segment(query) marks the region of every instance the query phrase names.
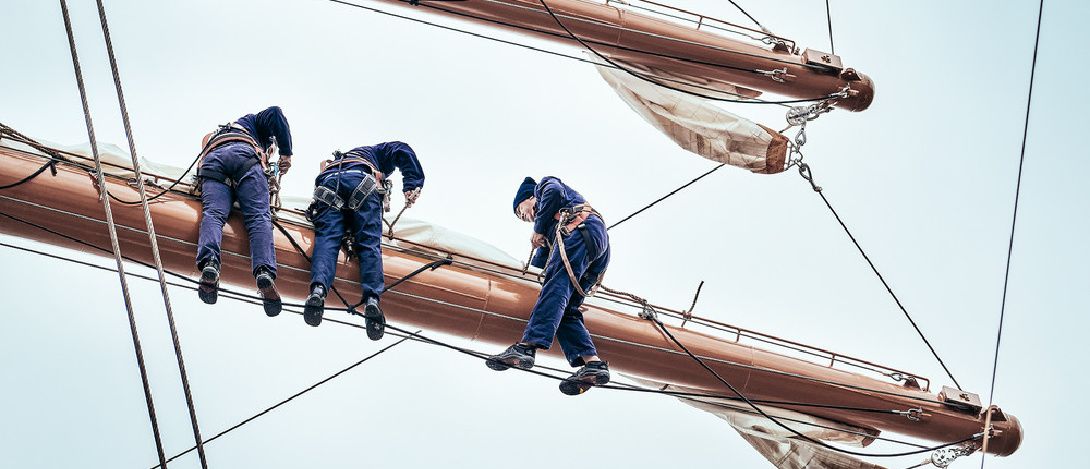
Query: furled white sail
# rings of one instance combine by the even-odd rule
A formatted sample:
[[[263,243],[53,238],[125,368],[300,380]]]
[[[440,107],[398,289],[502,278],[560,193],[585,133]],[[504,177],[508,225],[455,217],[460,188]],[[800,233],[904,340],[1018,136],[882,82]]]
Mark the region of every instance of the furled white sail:
[[[617,69],[597,66],[599,73],[621,98],[646,121],[675,142],[682,148],[711,160],[743,168],[756,173],[771,174],[781,172],[785,169],[787,149],[787,138],[773,130],[726,111],[701,98],[658,86]]]

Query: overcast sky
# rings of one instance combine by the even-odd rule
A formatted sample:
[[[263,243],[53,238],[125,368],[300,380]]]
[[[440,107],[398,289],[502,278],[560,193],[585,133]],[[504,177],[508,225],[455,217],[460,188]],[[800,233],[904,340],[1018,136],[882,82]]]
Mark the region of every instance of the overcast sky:
[[[420,202],[408,215],[472,234],[521,258],[531,228],[510,216],[510,195],[523,176],[557,175],[574,186],[614,221],[714,165],[677,148],[627,109],[591,66],[317,0],[152,2],[106,1],[139,151],[143,156],[185,167],[209,128],[272,104],[282,106],[292,125],[296,165],[284,184],[287,193],[308,194],[319,161],[331,151],[396,139],[414,146],[429,177]],[[878,94],[864,113],[833,112],[812,125],[806,150],[816,178],[964,386],[987,400],[1033,40],[1037,2],[874,2],[833,0],[836,49],[846,64],[873,77]],[[495,374],[473,359],[410,342],[207,446],[211,467],[515,467],[573,464],[606,467],[769,467],[767,463],[719,419],[662,396],[594,391],[577,399],[561,395],[554,384],[520,373]],[[614,254],[607,284],[683,308],[700,280],[707,280],[698,314],[907,369],[950,384],[810,186],[792,172],[767,177],[728,167],[612,232]],[[1064,467],[1080,440],[1077,390],[1089,387],[1085,341],[1090,283],[1086,170],[1086,65],[1080,63],[1090,3],[1050,0],[1045,15],[995,402],[1022,420],[1026,441],[1014,457],[988,459],[988,467]],[[0,249],[3,326],[0,333],[0,467],[148,467],[155,456],[116,275]],[[359,333],[329,324],[312,329],[292,314],[268,320],[258,308],[228,302],[206,307],[189,291],[176,290],[173,302],[202,429],[207,437],[380,348]],[[58,5],[48,0],[3,0],[0,21],[0,120],[33,137],[64,143],[85,142],[86,136]],[[193,444],[156,284],[137,281],[132,290],[168,453],[173,454]],[[72,0],[73,19],[100,141],[124,142],[93,1]],[[761,23],[806,47],[828,50],[823,1],[744,1]],[[730,109],[777,129],[784,122],[780,107],[736,105]],[[678,6],[743,21],[727,2],[684,0]],[[880,462],[903,468],[919,458]],[[171,467],[198,467],[194,455]]]

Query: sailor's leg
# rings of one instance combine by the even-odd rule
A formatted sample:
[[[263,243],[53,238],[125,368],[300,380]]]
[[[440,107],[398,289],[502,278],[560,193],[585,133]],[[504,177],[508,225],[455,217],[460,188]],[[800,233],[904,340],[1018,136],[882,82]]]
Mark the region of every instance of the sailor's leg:
[[[381,238],[383,230],[382,215],[382,196],[376,193],[372,193],[358,210],[351,214],[350,227],[352,235],[352,243],[359,257],[360,283],[364,299],[371,298],[378,298],[384,291],[384,280],[381,247]]]
[[[256,276],[259,268],[264,267],[275,277],[276,265],[269,200],[269,188],[267,179],[260,165],[254,164],[238,180],[237,193],[245,227],[249,235],[253,271]]]
[[[586,364],[586,359],[593,359],[598,356],[589,331],[585,326],[581,307],[585,299],[582,295],[573,294],[570,299],[557,331],[557,340],[561,346],[566,358],[571,366],[581,366]],[[609,248],[606,244],[604,255],[599,256],[590,263],[580,280],[580,285],[584,292],[589,293],[604,272],[609,262]]]
[[[315,235],[311,270],[312,286],[320,285],[328,291],[335,277],[336,265],[341,246],[341,240],[345,232],[344,217],[342,211],[321,203],[313,219]]]
[[[223,228],[229,215],[232,203],[232,193],[231,188],[222,182],[207,178],[202,178],[201,186],[202,213],[199,230],[196,262],[199,268],[209,261],[219,262]]]
[[[365,324],[368,337],[372,340],[379,340],[383,337],[386,321],[379,304],[379,297],[385,291],[381,248],[382,224],[382,196],[377,193],[371,193],[358,210],[352,214],[351,224],[353,244],[359,258],[360,280],[364,305]]]
[[[343,212],[324,203],[318,203],[313,219],[315,235],[314,248],[312,254],[311,279],[311,293],[305,301],[304,308],[304,321],[311,326],[319,326],[322,320],[326,295],[335,279],[336,265],[345,229]]]
[[[548,349],[552,343],[570,299],[574,293],[574,289],[559,252],[559,244],[553,247],[545,273],[545,281],[523,335],[522,343],[533,345],[539,348]],[[578,279],[586,271],[589,261],[583,241],[577,233],[564,239],[567,255],[574,273]]]

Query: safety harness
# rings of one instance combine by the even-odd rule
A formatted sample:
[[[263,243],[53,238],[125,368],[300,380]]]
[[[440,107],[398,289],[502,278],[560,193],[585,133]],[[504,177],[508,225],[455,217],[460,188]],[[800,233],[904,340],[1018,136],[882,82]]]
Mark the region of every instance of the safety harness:
[[[203,160],[211,151],[220,146],[232,142],[239,142],[248,144],[254,149],[256,157],[245,170],[256,164],[261,164],[264,171],[268,172],[268,158],[265,151],[249,133],[245,128],[236,123],[222,125],[211,134],[198,156],[198,169],[197,174],[198,178],[206,178],[233,185],[231,180],[222,172],[203,168]]]
[[[585,226],[585,222],[592,214],[604,220],[601,214],[587,203],[582,203],[572,207],[560,209],[554,217],[558,221],[554,239],[554,243],[558,246],[558,251],[567,273],[576,293],[584,297],[594,296],[604,277],[605,271],[600,273],[588,291],[583,290],[567,255],[564,237],[578,230],[582,237],[584,244],[588,250],[593,246],[593,241]]]

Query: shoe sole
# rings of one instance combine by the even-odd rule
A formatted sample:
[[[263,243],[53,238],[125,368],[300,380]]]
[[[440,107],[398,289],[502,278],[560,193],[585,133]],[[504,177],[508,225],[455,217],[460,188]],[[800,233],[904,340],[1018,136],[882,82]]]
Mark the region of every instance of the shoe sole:
[[[385,318],[379,307],[372,305],[367,305],[364,309],[365,325],[368,338],[373,341],[377,341],[382,339],[384,335],[385,325]]]
[[[275,287],[275,284],[270,277],[263,276],[259,276],[257,280],[258,289],[263,299],[263,307],[265,312],[268,317],[274,317],[279,315],[282,310],[282,300]]]
[[[495,371],[504,371],[513,367],[523,369],[531,369],[534,364],[533,360],[522,358],[515,358],[506,360],[498,358],[491,358],[486,359],[486,366]]]
[[[598,374],[576,379],[568,378],[561,382],[559,386],[561,392],[567,395],[579,395],[586,392],[592,387],[604,385],[609,383],[610,379],[609,375]]]
[[[324,312],[324,300],[318,296],[312,295],[306,301],[304,307],[304,313],[303,315],[305,323],[311,326],[316,327],[320,325]]]
[[[219,274],[215,269],[205,268],[202,271],[198,289],[198,296],[205,304],[216,304],[218,297],[218,286]]]

